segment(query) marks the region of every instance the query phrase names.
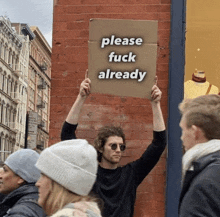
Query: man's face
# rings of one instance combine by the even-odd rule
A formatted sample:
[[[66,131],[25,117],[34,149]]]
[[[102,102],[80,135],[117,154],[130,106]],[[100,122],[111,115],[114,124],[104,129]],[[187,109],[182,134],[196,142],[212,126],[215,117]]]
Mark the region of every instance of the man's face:
[[[124,145],[123,140],[121,137],[115,136],[110,136],[107,140],[103,148],[102,153],[102,159],[101,163],[104,163],[108,165],[117,167],[117,165],[120,161],[122,153],[122,151],[120,149],[120,145]],[[113,143],[115,147],[117,144],[117,148],[114,150],[112,150],[112,147]]]
[[[0,193],[8,195],[6,194],[8,194],[18,188],[24,181],[21,177],[17,176],[6,164],[5,166],[4,164],[3,169],[0,173]]]
[[[186,119],[184,115],[183,115],[181,120],[180,122],[180,126],[182,130],[182,134],[181,138],[185,151],[189,150],[191,148],[195,145],[196,145],[195,137],[195,133],[193,129],[192,130],[192,126],[188,128],[186,124]]]

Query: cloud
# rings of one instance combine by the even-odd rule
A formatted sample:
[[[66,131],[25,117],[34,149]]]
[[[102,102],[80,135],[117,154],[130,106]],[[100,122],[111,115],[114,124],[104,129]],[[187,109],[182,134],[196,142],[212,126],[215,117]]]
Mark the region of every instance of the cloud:
[[[16,0],[0,0],[0,15],[2,16],[7,15],[7,16],[11,22],[24,23],[28,24],[30,26],[37,26],[42,33],[47,39],[49,44],[51,44],[52,34],[52,28],[53,6],[53,0],[24,0],[20,1]]]

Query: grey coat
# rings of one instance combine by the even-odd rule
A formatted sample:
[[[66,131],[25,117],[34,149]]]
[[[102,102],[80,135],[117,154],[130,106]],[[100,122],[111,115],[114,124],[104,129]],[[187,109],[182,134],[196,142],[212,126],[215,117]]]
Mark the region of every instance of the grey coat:
[[[179,203],[179,216],[182,217],[219,217],[220,215],[220,152],[218,151],[213,153],[212,153],[200,158],[193,162],[194,170],[190,170],[186,172],[185,179],[184,181]]]

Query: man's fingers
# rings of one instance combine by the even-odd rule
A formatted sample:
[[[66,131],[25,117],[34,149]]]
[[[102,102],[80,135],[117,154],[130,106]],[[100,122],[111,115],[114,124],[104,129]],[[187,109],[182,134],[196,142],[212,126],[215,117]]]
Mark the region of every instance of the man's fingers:
[[[89,78],[88,77],[88,68],[85,73],[85,79]]]
[[[155,85],[157,85],[158,79],[157,75],[156,77],[155,75]]]

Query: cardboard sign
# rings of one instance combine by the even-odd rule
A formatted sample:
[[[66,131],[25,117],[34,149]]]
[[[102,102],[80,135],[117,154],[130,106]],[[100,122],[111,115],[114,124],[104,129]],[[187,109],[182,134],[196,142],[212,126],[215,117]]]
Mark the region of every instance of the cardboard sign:
[[[150,98],[151,89],[155,82],[157,54],[157,35],[158,21],[121,20],[95,19],[90,20],[89,35],[89,77],[92,83],[91,88],[91,92],[109,94],[120,96],[129,96],[133,97]]]

